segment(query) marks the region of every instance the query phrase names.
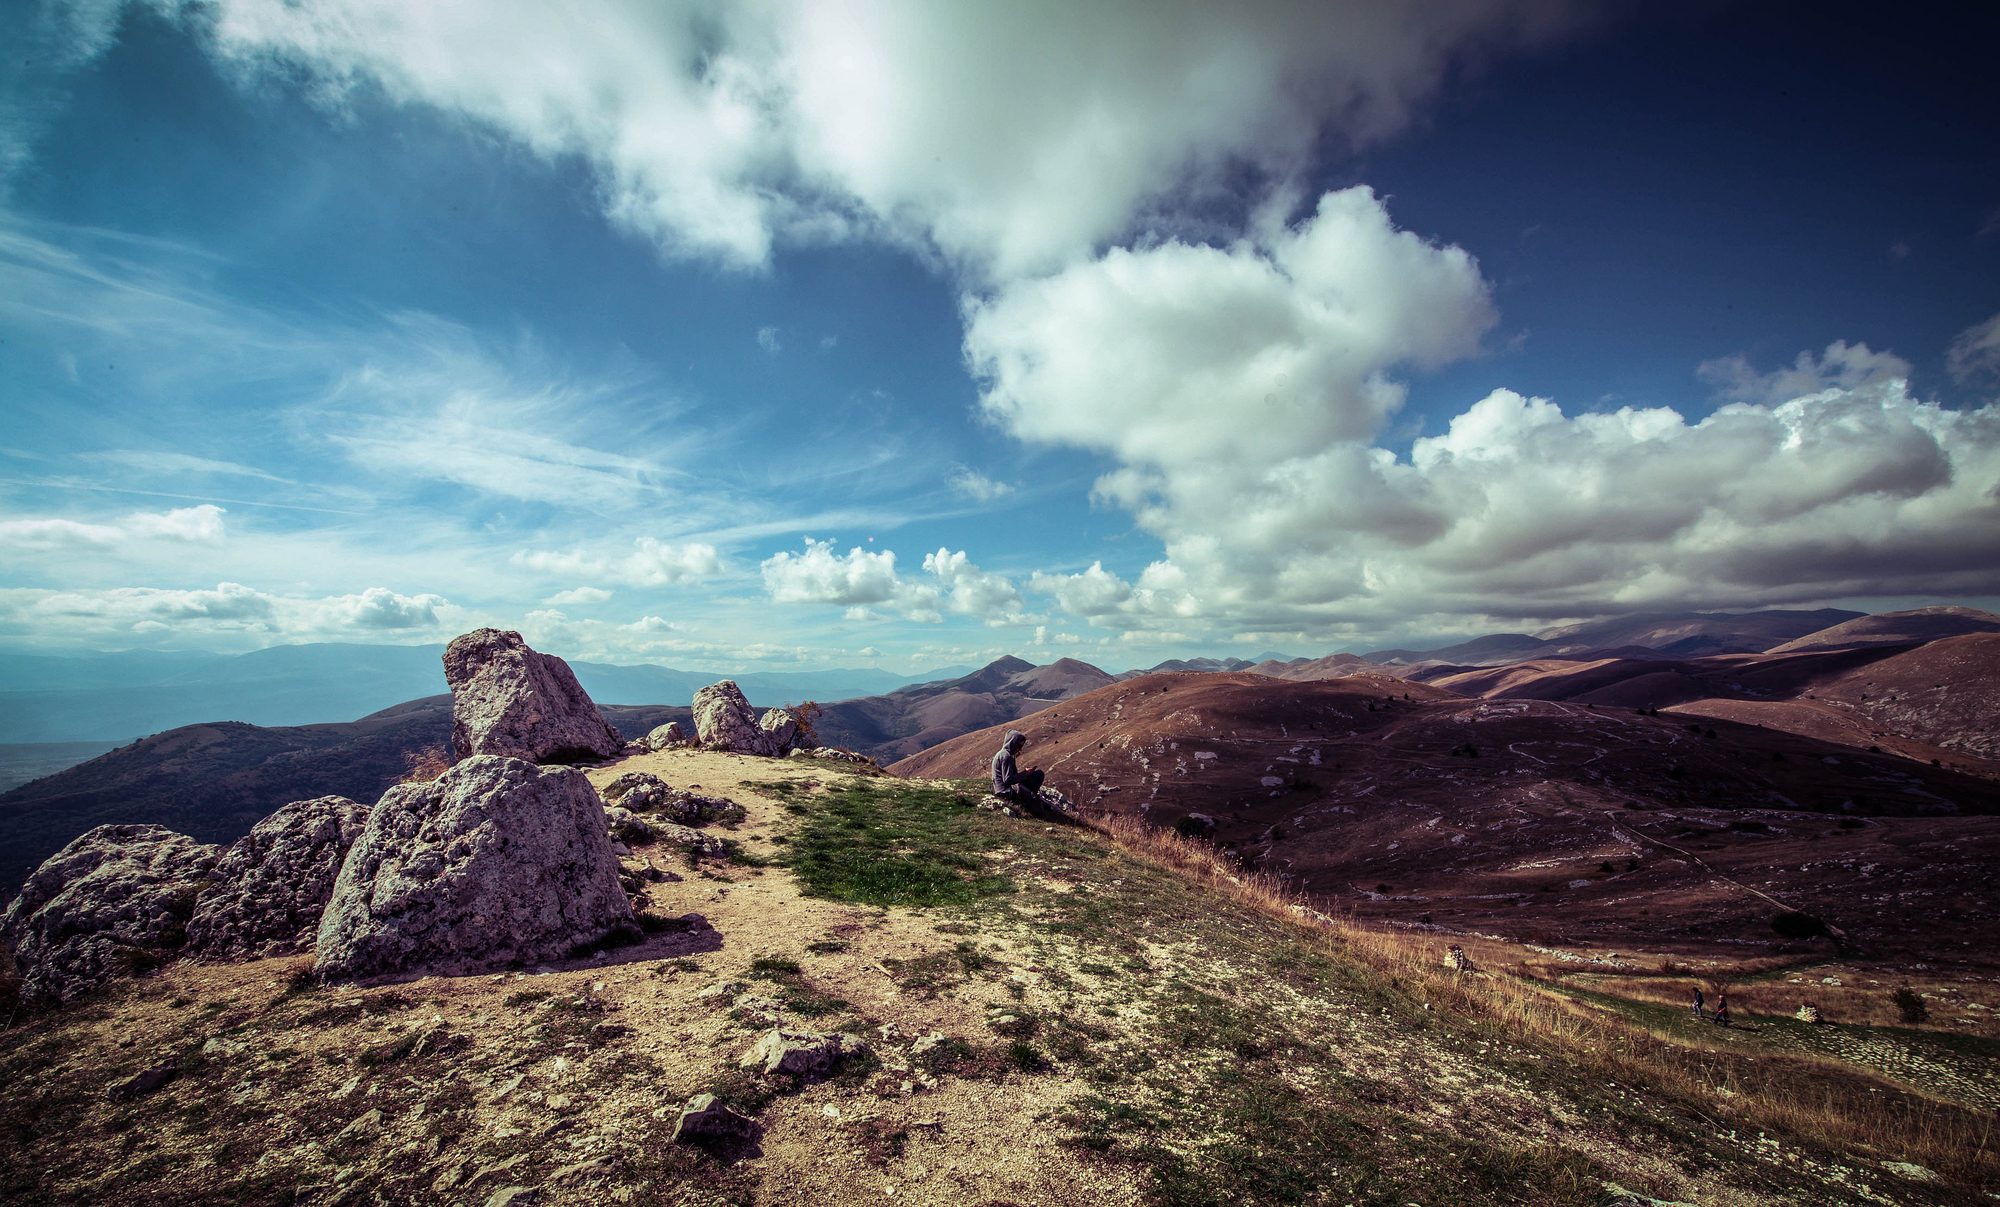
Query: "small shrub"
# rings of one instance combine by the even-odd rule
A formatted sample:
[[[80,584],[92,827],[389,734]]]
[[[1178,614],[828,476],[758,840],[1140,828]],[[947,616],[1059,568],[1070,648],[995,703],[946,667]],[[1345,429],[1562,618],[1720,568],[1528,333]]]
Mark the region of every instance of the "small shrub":
[[[1009,1046],[1005,1054],[1005,1061],[1010,1067],[1023,1072],[1035,1071],[1045,1066],[1047,1060],[1040,1051],[1031,1045],[1024,1042],[1015,1042]]]
[[[1928,1021],[1929,1015],[1928,1005],[1919,993],[1907,985],[1898,988],[1891,995],[1891,1000],[1897,1009],[1901,1021],[1910,1025],[1917,1025]]]
[[[405,772],[398,783],[426,783],[434,781],[455,764],[449,747],[442,744],[434,744],[404,754]]]

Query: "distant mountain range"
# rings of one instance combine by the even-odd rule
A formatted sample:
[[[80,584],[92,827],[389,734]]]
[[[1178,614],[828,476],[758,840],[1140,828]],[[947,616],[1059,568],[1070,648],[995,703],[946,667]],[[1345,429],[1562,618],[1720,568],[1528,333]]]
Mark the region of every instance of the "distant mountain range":
[[[351,722],[275,727],[219,721],[185,726],[147,737],[0,795],[0,895],[9,895],[38,863],[94,824],[158,823],[206,842],[229,843],[282,804],[327,794],[371,803],[407,773],[409,757],[428,747],[449,745],[452,697],[445,693],[406,702]],[[603,704],[601,710],[629,741],[671,720],[691,724],[691,711],[683,706],[623,707]]]
[[[1161,674],[1196,685],[1210,676],[1236,693],[1283,699],[1290,688],[1271,681],[1350,680],[1367,697],[1423,693],[1422,698],[1559,703],[1569,708],[1657,709],[1676,725],[1722,723],[1781,732],[1988,777],[2000,770],[2000,616],[1963,607],[1865,615],[1836,611],[1630,618],[1535,635],[1502,634],[1429,651],[1392,650],[1283,660],[1177,660],[1117,675],[1068,657],[1044,666],[1007,656],[975,671],[825,703],[816,725],[819,740],[893,762],[968,737],[953,766],[975,766],[1002,729],[1104,688]],[[304,711],[299,692],[316,691],[318,717],[362,696],[420,683],[418,698],[344,722],[267,727],[212,718],[170,729],[0,794],[0,887],[6,887],[79,832],[103,821],[159,822],[209,841],[229,841],[280,804],[331,792],[370,802],[403,772],[408,754],[445,740],[451,700],[430,677],[435,647],[302,646],[229,660],[151,655],[127,664],[167,680],[157,690],[268,688],[267,698]],[[575,664],[579,677],[613,724],[633,739],[670,720],[691,722],[684,700],[716,676],[658,668]],[[843,675],[891,677],[864,671],[740,677],[761,707],[832,693]],[[116,693],[120,666],[79,659],[86,692]],[[0,682],[20,683],[37,663],[17,657],[0,661]],[[1770,652],[1674,653],[1683,650],[1760,644]],[[47,768],[58,750],[44,746],[22,752]],[[81,745],[67,749],[81,760],[97,751]],[[343,667],[360,685],[342,687]],[[14,706],[35,693],[16,688]]]
[[[0,744],[121,741],[194,723],[230,720],[268,726],[308,725],[363,717],[401,702],[445,692],[440,646],[385,646],[331,643],[274,647],[237,656],[142,651],[69,657],[0,653]],[[910,677],[867,668],[788,673],[692,672],[654,665],[624,666],[577,661],[571,664],[586,690],[601,704],[686,705],[698,688],[732,676],[754,705],[765,706],[884,692],[909,683],[964,674],[970,667],[950,665]]]

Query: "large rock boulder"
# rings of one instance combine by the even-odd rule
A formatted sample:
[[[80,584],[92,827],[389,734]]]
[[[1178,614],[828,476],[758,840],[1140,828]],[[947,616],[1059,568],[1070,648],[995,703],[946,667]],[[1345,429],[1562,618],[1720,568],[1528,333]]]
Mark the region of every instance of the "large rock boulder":
[[[757,715],[733,680],[725,680],[698,690],[692,701],[693,717],[700,743],[704,748],[758,755],[769,755],[775,753],[769,736],[760,724]]]
[[[186,940],[188,922],[223,850],[155,825],[103,825],[86,832],[42,864],[29,878],[0,923],[0,937],[16,945],[15,961],[23,979],[22,1000],[34,1005],[61,1004],[124,974],[148,969],[181,950]]]
[[[760,721],[760,728],[763,732],[768,753],[775,756],[781,756],[787,753],[796,745],[800,735],[799,725],[787,709],[775,708],[765,712]]]
[[[677,722],[669,722],[650,731],[642,743],[648,750],[656,752],[664,750],[684,747],[690,744],[690,739],[681,725]]]
[[[414,971],[458,975],[571,956],[581,948],[638,935],[635,918],[621,886],[603,803],[581,771],[492,756],[476,756],[459,763],[434,782],[398,785],[382,796],[344,864],[318,931],[315,973],[323,979],[347,979]]]
[[[227,851],[214,871],[215,884],[200,898],[188,927],[188,954],[203,960],[249,959],[291,954],[312,948],[322,915],[349,850],[364,830],[371,808],[337,795],[289,803],[259,822]]]
[[[453,749],[460,759],[478,755],[497,755],[537,762],[572,762],[609,757],[623,751],[626,740],[605,720],[563,659],[531,650],[517,632],[483,628],[454,638],[444,654],[445,675],[453,695]]]

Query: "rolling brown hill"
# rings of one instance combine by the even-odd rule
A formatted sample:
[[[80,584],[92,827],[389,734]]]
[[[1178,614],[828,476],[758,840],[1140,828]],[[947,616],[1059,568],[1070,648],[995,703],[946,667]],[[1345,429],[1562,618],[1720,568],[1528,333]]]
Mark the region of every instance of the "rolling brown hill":
[[[821,743],[865,753],[885,763],[906,757],[964,733],[1008,722],[1056,703],[1115,682],[1114,677],[1092,665],[1066,658],[1041,667],[1012,656],[999,659],[971,675],[907,687],[888,694],[825,704],[813,728]]]
[[[1863,747],[1889,742],[1911,757],[1961,762],[1967,770],[1991,772],[1969,760],[2000,760],[2000,633],[1972,633],[1911,645],[1881,645],[1666,661],[1633,658],[1541,659],[1494,667],[1436,667],[1411,676],[1463,695],[1492,699],[1532,699],[1635,708],[1669,708],[1706,716],[1756,719],[1754,723]],[[1845,714],[1849,723],[1829,728],[1832,713]]]
[[[1795,639],[1765,651],[1775,653],[1908,644],[1967,634],[2000,632],[2000,615],[1973,608],[1954,606],[1940,606],[1862,616]]]
[[[1992,879],[2000,854],[2000,785],[1978,776],[1724,718],[1691,718],[1544,700],[1474,700],[1378,674],[1296,683],[1247,674],[1164,675],[1119,683],[1014,722],[1031,740],[1021,762],[1048,769],[1051,782],[1087,808],[1136,815],[1170,826],[1198,813],[1214,819],[1213,837],[1250,868],[1270,870],[1327,907],[1520,937],[1539,934],[1614,944],[1781,946],[1768,921],[1787,907],[1820,915],[1872,949],[1991,961],[1999,948]],[[907,777],[982,776],[1003,727],[963,735],[890,768]]]

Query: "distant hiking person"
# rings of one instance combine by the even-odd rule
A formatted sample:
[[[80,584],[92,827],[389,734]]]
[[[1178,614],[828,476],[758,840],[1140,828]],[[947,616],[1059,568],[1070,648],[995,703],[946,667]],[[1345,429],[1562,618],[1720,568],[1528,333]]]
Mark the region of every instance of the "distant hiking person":
[[[1718,1024],[1727,1027],[1731,1025],[1727,995],[1726,990],[1719,992],[1713,1021]]]
[[[1699,1020],[1704,1019],[1704,994],[1698,985],[1694,991],[1692,1007],[1694,1019]]]
[[[1025,733],[1010,730],[1006,734],[1001,748],[991,760],[992,792],[996,796],[1026,804],[1038,804],[1045,773],[1038,769],[1023,771],[1017,766],[1016,757],[1027,741]]]

